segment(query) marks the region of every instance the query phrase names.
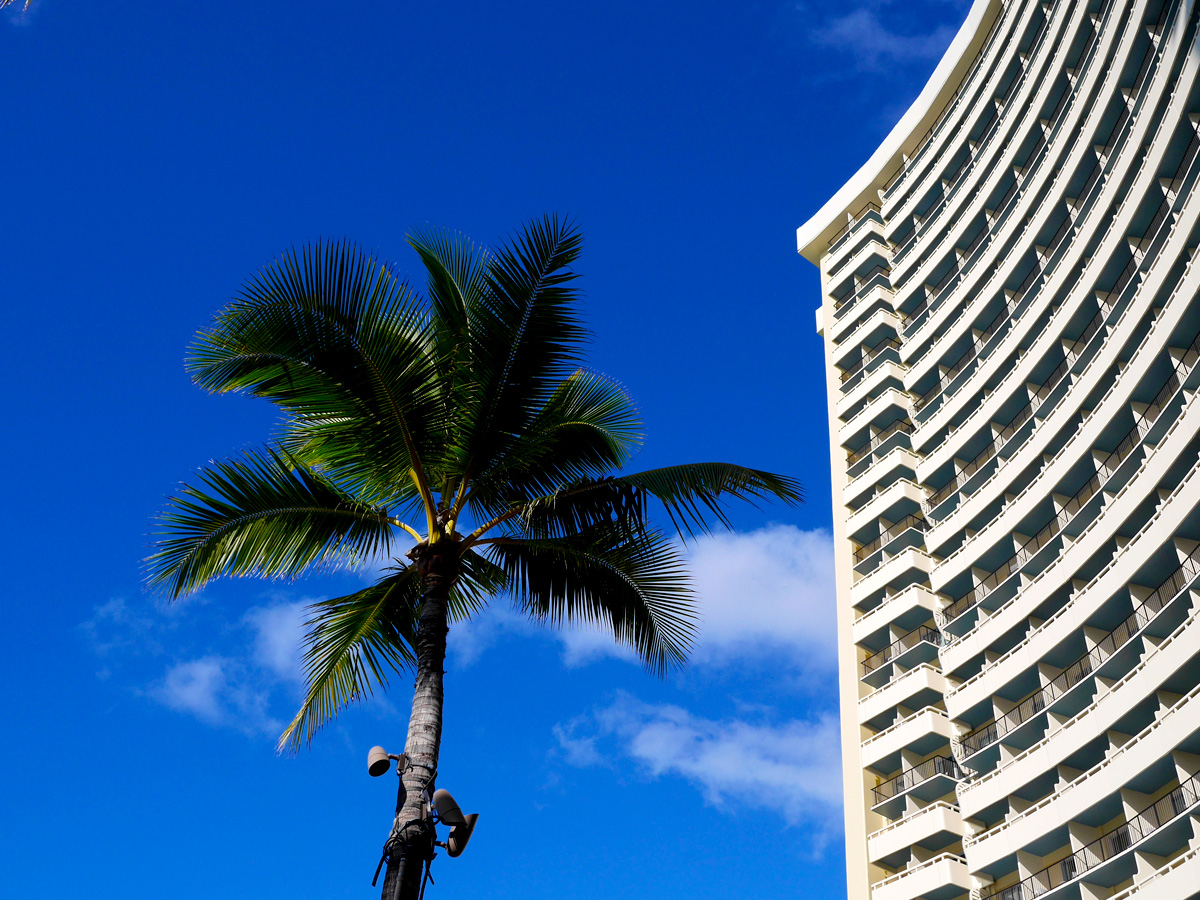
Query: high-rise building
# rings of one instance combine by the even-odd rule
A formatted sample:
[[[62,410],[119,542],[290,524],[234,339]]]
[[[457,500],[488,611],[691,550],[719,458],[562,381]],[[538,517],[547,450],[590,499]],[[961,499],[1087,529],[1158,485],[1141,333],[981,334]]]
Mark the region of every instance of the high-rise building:
[[[927,86],[875,154],[797,234],[802,255],[820,266],[823,301],[816,320],[826,348],[832,463],[848,882],[850,900],[1180,898],[1200,896],[1200,350],[1200,191],[1200,52],[1193,0],[978,0]]]

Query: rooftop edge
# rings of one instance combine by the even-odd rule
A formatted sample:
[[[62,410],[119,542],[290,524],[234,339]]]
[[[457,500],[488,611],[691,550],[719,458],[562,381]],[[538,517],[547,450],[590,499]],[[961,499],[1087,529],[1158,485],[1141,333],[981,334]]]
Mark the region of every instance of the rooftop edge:
[[[913,149],[942,112],[979,52],[1002,5],[1002,0],[974,0],[967,17],[921,92],[866,163],[807,221],[797,229],[798,253],[817,265],[827,249],[830,238],[843,226],[845,215],[855,212],[867,203],[878,201],[877,191],[882,188],[902,163],[904,153]]]

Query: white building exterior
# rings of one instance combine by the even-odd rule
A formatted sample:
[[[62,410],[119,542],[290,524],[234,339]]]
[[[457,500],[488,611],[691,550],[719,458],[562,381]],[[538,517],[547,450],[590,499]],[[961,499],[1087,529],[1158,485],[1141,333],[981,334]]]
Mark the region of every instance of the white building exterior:
[[[832,456],[849,898],[857,900],[1200,897],[1200,405],[1200,188],[1200,56],[1194,0],[978,0],[926,89],[868,163],[798,233],[800,252],[821,268],[823,300],[816,322],[825,340]]]

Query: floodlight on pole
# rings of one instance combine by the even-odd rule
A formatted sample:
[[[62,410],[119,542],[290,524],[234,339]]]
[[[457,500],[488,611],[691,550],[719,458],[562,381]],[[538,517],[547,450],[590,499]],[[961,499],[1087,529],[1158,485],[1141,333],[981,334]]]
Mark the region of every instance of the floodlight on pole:
[[[398,764],[397,771],[401,776],[407,765],[407,758],[405,754],[388,754],[384,747],[378,745],[371,748],[368,753],[368,771],[370,776],[375,777],[381,776],[389,770],[392,760],[396,760]]]

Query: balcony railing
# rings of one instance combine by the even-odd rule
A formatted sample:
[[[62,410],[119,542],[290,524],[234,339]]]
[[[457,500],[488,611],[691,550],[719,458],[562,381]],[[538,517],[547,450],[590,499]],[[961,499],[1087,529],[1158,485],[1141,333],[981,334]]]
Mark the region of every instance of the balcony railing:
[[[894,523],[885,529],[883,533],[886,539],[891,539],[898,536],[908,529],[914,529],[924,533],[928,529],[928,524],[924,517],[920,514],[909,514],[900,520]]]
[[[1045,155],[1042,150],[1048,145],[1047,135],[1043,132],[1028,155],[1025,166],[998,203],[994,218],[1002,218],[1008,204],[1020,186],[1041,163]],[[1075,95],[1074,85],[1068,85],[1061,94],[1055,108],[1047,119],[1049,131],[1058,125],[1069,99]],[[1085,68],[1096,45],[1096,28],[1092,27],[1080,58],[1079,67]],[[1125,108],[1109,134],[1107,152],[1121,135],[1125,123],[1130,115]],[[1095,166],[1080,194],[1080,199],[1085,198],[1102,173],[1102,166]],[[1105,2],[1102,14],[1107,17],[1111,3]],[[908,276],[907,272],[902,274],[897,286],[901,286]],[[1047,259],[1058,246],[1056,242],[1045,255]],[[1058,237],[1059,242],[1065,237],[1065,233]],[[901,254],[896,254],[894,258],[898,261]],[[1005,141],[1005,149],[1012,140]],[[909,236],[915,237],[916,229]]]
[[[946,776],[959,781],[963,778],[962,771],[952,756],[937,756],[904,771],[899,775],[873,789],[873,806],[881,803],[911,789],[921,783],[939,775]]]
[[[856,276],[856,287],[851,293],[834,303],[834,319],[840,319],[861,299],[869,294],[871,290],[879,285],[876,279],[887,281],[890,277],[891,270],[887,265],[879,263],[862,276]]]
[[[988,595],[1064,528],[1069,520],[1099,491],[1102,481],[1098,475],[1094,475],[1035,536],[1024,542],[1014,555],[958,600],[944,608],[943,613],[945,623],[953,621],[971,609]]]
[[[1070,665],[1044,687],[1034,692],[1021,701],[1000,720],[988,723],[963,737],[959,743],[964,756],[972,755],[993,743],[1035,716],[1056,700],[1088,677],[1124,645],[1200,574],[1200,547],[1198,547],[1147,597],[1136,605],[1130,615],[1099,641],[1093,649]]]
[[[1015,180],[998,205],[997,217],[1002,217],[1004,208],[1019,186],[1040,165],[1044,154],[1039,150],[1045,142],[1045,134],[1039,136],[1038,142],[1027,160],[1022,175]],[[1105,159],[1118,140],[1122,137],[1124,128],[1130,117],[1129,109],[1123,105],[1121,113],[1106,139],[1106,147],[1101,151]],[[1075,94],[1073,84],[1064,90],[1049,120],[1051,129],[1057,126],[1067,99]],[[1094,167],[1080,194],[1081,207],[1087,204],[1083,198],[1088,198],[1089,192],[1102,174],[1103,166],[1099,165]],[[1090,55],[1096,47],[1096,28],[1092,27],[1078,67],[1085,68],[1090,62]],[[1143,68],[1133,90],[1138,91],[1144,86],[1147,68],[1156,58],[1155,54],[1149,52],[1143,61]],[[916,314],[926,308],[927,304],[923,304],[910,315],[910,321],[905,324],[906,333],[915,327]],[[1107,2],[1103,5],[1102,14],[1107,19],[1112,3]],[[1165,6],[1160,15],[1160,23],[1157,27],[1162,28],[1167,12]],[[897,286],[901,286],[908,276],[907,272],[901,275]],[[1173,7],[1176,0],[1168,0],[1168,4]],[[1046,259],[1052,254],[1046,253]],[[1012,141],[1011,137],[1005,147]],[[1058,247],[1053,246],[1051,252]]]
[[[853,229],[871,213],[880,214],[880,207],[874,203],[868,203],[832,237],[829,243],[827,254],[834,252],[843,239],[849,235]],[[830,272],[835,274],[836,268]]]
[[[919,514],[910,514],[883,530],[878,537],[855,550],[853,556],[856,564],[860,563],[882,547],[884,543],[902,534],[909,529],[914,529],[923,533],[927,530],[928,524],[924,517]]]
[[[848,453],[848,464],[852,465],[871,453],[889,438],[898,433],[911,435],[913,431],[913,426],[911,422],[904,419],[900,419],[870,438],[862,448]]]
[[[930,626],[921,626],[898,639],[890,645],[863,660],[862,664],[862,672],[864,676],[878,669],[906,651],[922,643],[930,643],[938,647],[942,642],[941,634],[937,629]]]
[[[977,158],[973,150],[965,163],[956,173],[951,183],[945,185],[937,203],[930,208],[923,220],[910,231],[903,244],[894,255],[894,260],[899,262],[914,244],[917,236],[925,231],[974,167]],[[1025,78],[1025,71],[1011,83],[1002,98],[995,98],[996,106],[983,131],[976,141],[976,146],[984,146],[1000,123],[1003,104]],[[1061,95],[1055,109],[1047,120],[1053,126],[1074,92],[1073,85],[1068,85]],[[1028,155],[1026,162],[1026,173],[1031,163],[1035,166],[1040,163],[1041,150],[1046,146],[1046,136],[1043,131]],[[1030,55],[1036,52],[1046,31],[1047,18],[1043,18],[1038,31],[1030,46]],[[997,209],[1003,209],[1022,179],[1017,179],[998,205]],[[953,227],[961,213],[962,209],[942,228],[943,236],[938,242],[938,246]],[[1091,41],[1084,49],[1081,60],[1090,52],[1096,34],[1093,27]],[[1012,135],[1004,143],[998,156],[1002,156],[1012,140]],[[1031,112],[1031,99],[1024,109]],[[901,277],[901,283],[907,280],[908,272]]]
[[[963,82],[937,120],[921,139],[905,165],[893,175],[884,188],[884,195],[889,197],[904,180],[909,173],[915,170],[925,149],[929,146],[933,135],[962,98],[963,92],[978,70],[978,64]],[[1047,30],[1048,16],[1043,16],[1036,33],[1029,46],[1029,55],[1036,53]],[[1024,79],[1026,73],[1022,72],[1012,82],[1001,97],[993,99],[1002,103],[1006,101]],[[1001,118],[997,113],[985,128],[985,132],[977,142],[980,146],[984,145]],[[945,141],[939,142],[939,150],[930,164],[931,169],[943,155],[953,139],[954,135],[950,135]],[[993,26],[993,31],[987,40],[989,45],[994,38],[996,26],[1003,16],[999,16]],[[955,135],[963,126],[964,119],[955,130]],[[986,101],[978,99],[974,102],[979,105]],[[985,53],[981,53],[977,59],[982,60]]]
[[[1114,827],[1076,852],[1007,888],[985,887],[980,893],[981,900],[1033,900],[1097,867],[1122,853],[1191,809],[1200,801],[1200,776],[1192,776],[1165,796],[1141,811],[1128,822]]]
[[[925,513],[930,513],[962,487],[965,482],[1000,450],[1032,416],[1040,401],[1035,399],[1024,405],[1007,425],[1000,429],[995,438],[945,484],[928,497],[924,505]],[[1039,395],[1054,389],[1065,376],[1069,369],[1068,361],[1064,359],[1038,390]]]
[[[849,381],[857,375],[872,361],[880,354],[889,349],[899,350],[902,345],[898,339],[893,338],[884,340],[877,344],[864,350],[861,359],[839,375],[844,390]]]
[[[861,546],[854,551],[853,557],[856,564],[867,558],[882,546],[884,539],[882,535],[866,544]]]
[[[1011,565],[1027,548],[1031,548],[1025,558],[1029,559],[1039,546],[1031,546],[1057,522],[1056,534],[1121,466],[1161,414],[1166,404],[1182,384],[1188,372],[1200,358],[1200,333],[1198,333],[1178,361],[1151,403],[1141,414],[1135,414],[1134,425],[1118,444],[1101,462],[1097,460],[1097,473],[1056,515],[1050,524],[1023,546],[1009,562],[1003,565],[961,598],[948,606],[942,612],[944,625],[953,621],[976,605],[1002,583],[1014,569]],[[1046,384],[1065,372],[1065,359]],[[963,477],[957,477],[953,481],[961,484]],[[1050,534],[1044,539],[1049,540],[1054,534]]]

